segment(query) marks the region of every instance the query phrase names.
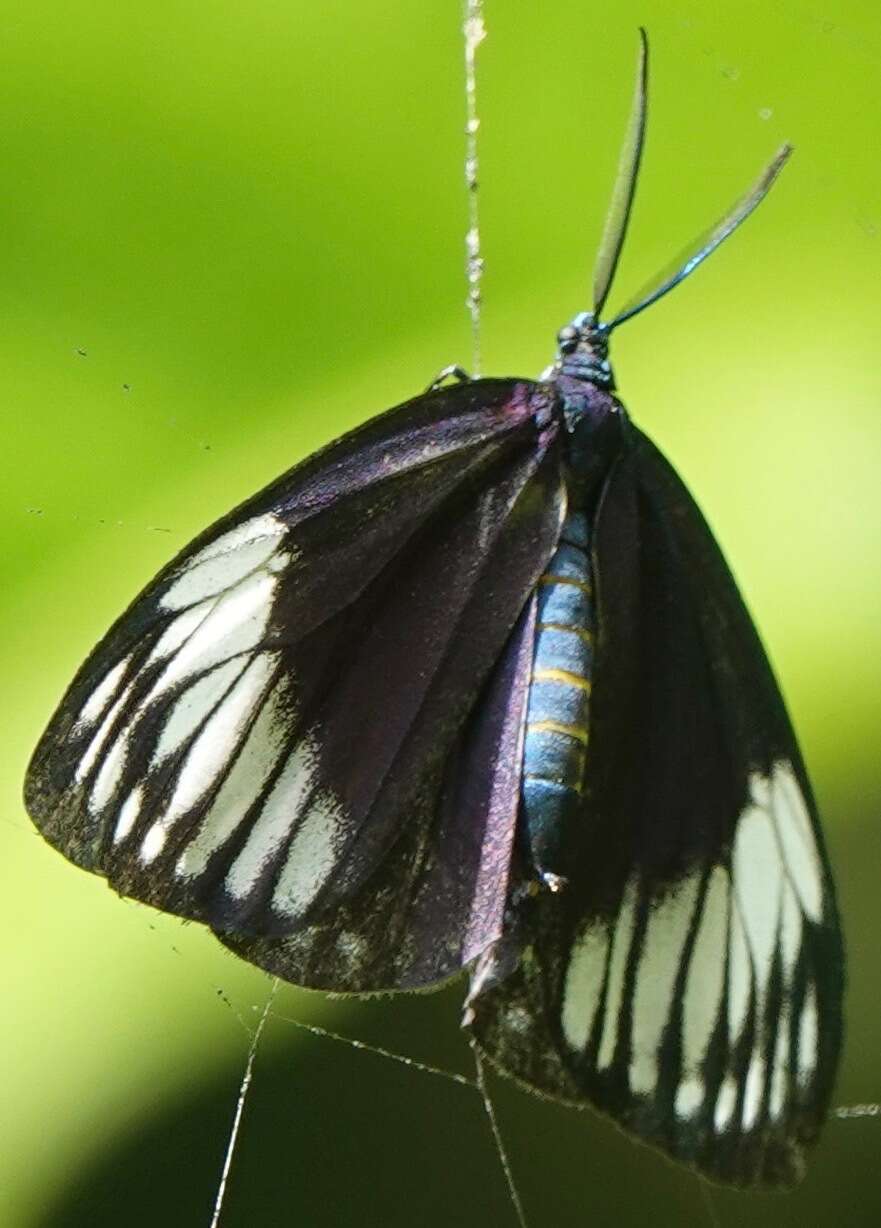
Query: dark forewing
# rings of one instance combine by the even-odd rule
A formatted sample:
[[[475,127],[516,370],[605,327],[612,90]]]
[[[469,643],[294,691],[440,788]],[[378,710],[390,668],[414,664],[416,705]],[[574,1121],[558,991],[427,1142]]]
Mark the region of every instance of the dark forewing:
[[[439,805],[444,779],[453,779],[463,726],[502,651],[556,538],[561,512],[561,473],[552,429],[540,439],[534,415],[549,408],[531,383],[488,379],[427,394],[368,424],[297,467],[211,528],[160,573],[99,644],[75,679],[35,752],[26,783],[27,808],[47,838],[74,861],[105,876],[121,892],[238,935],[280,937],[357,898],[366,909],[389,864],[397,865],[415,899],[426,872],[430,826],[444,821]],[[362,973],[362,955],[350,960],[353,989],[390,970],[405,980],[416,957],[405,923],[397,934],[398,960]],[[507,746],[512,736],[501,716],[488,736]],[[322,980],[321,958],[313,952],[302,960],[316,981]],[[425,975],[448,975],[456,969],[438,957]],[[479,881],[479,848],[473,855],[472,882]],[[348,948],[359,947],[353,925]]]
[[[736,1184],[786,1184],[800,1175],[803,1147],[814,1140],[828,1106],[841,1040],[842,949],[837,914],[813,797],[784,706],[758,637],[718,547],[681,480],[645,436],[635,430],[604,491],[597,519],[595,552],[599,632],[582,849],[564,897],[543,896],[524,905],[512,939],[479,962],[468,1012],[479,1043],[500,1067],[545,1094],[599,1108],[632,1132],[715,1179]],[[518,956],[516,971],[502,975]]]

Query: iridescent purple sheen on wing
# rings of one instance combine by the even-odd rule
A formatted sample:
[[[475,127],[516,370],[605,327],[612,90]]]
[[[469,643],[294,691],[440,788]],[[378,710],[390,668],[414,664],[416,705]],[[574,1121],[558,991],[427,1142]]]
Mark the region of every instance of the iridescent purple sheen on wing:
[[[107,877],[116,890],[181,915],[219,924],[217,889],[227,860],[242,846],[282,769],[283,758],[321,721],[340,749],[326,756],[346,778],[331,782],[350,802],[367,805],[375,789],[365,751],[374,736],[332,714],[331,691],[370,693],[373,718],[382,702],[387,659],[401,645],[414,686],[399,701],[400,716],[412,711],[423,681],[419,637],[436,635],[447,584],[465,599],[483,549],[491,543],[490,521],[507,514],[501,503],[492,511],[492,494],[517,472],[525,483],[545,450],[537,417],[547,418],[547,396],[531,381],[487,380],[425,394],[366,424],[295,467],[205,531],[158,575],[115,624],[78,673],[34,754],[26,782],[26,804],[44,835],[72,860]],[[230,773],[255,721],[245,725],[211,775],[192,759],[204,720],[179,739],[173,753],[161,754],[163,732],[191,693],[195,700],[230,653],[273,667],[287,690],[271,735],[282,757],[227,845],[212,851],[203,873],[180,876],[175,868]],[[118,696],[98,743],[95,724],[85,718],[100,687],[119,670]],[[457,564],[442,526],[462,508],[472,527],[472,544]],[[498,631],[497,655],[525,600],[525,588],[498,589],[504,617]],[[419,555],[425,549],[447,554],[449,579],[419,571]],[[199,791],[171,822],[167,805],[183,775]],[[408,615],[407,576],[427,589],[421,608]],[[359,683],[341,681],[356,647],[365,666]],[[253,892],[220,912],[250,913],[256,926]],[[216,604],[213,633],[199,613]],[[246,595],[254,608],[245,611],[238,594]],[[178,645],[173,652],[161,651],[170,638]],[[516,501],[517,520],[530,521]],[[416,636],[406,648],[407,625]],[[526,499],[539,504],[545,491]]]
[[[453,517],[440,517],[373,610],[363,647],[354,646],[340,683],[329,690],[319,723],[318,781],[333,787],[345,818],[334,864],[307,916],[287,920],[259,911],[253,919],[215,907],[220,937],[241,955],[296,983],[345,991],[423,987],[439,983],[455,973],[500,931],[519,794],[519,751],[528,669],[528,643],[514,627],[557,540],[563,507],[562,475],[556,447],[504,468]],[[253,921],[272,928],[263,938]],[[278,870],[267,865],[268,882]]]
[[[463,789],[459,804],[465,830],[479,840],[479,857],[469,917],[463,945],[463,963],[469,963],[501,937],[520,798],[525,719],[535,635],[536,600],[533,595],[521,617],[490,683],[489,691],[477,713],[477,724],[462,762]]]

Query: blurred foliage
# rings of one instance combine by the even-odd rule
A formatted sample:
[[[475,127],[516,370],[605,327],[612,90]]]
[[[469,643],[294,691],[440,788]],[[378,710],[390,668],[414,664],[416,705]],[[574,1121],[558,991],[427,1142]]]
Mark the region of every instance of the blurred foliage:
[[[253,1020],[268,983],[198,930],[121,900],[54,854],[31,829],[18,797],[29,749],[82,657],[136,590],[198,529],[320,443],[420,389],[444,363],[469,361],[470,334],[463,305],[462,62],[459,0],[280,0],[126,3],[35,0],[4,11],[0,112],[0,364],[4,434],[2,487],[3,865],[4,1094],[0,1111],[0,1220],[4,1225],[207,1224]],[[489,36],[479,55],[485,292],[484,367],[495,374],[534,374],[549,360],[556,328],[583,306],[628,104],[638,23],[650,28],[653,78],[649,140],[633,227],[612,308],[722,212],[786,138],[798,152],[758,216],[685,287],[615,339],[619,384],[635,417],[660,440],[705,507],[745,589],[781,675],[827,821],[850,944],[849,1040],[839,1098],[866,1101],[881,1095],[876,944],[881,664],[881,414],[877,332],[881,265],[881,166],[875,152],[881,17],[870,0],[783,3],[559,5],[487,0]],[[274,1023],[259,1055],[225,1225],[512,1223],[479,1103],[471,1092]],[[878,1224],[878,1122],[831,1123],[802,1190],[785,1198],[702,1193],[696,1183],[593,1119],[499,1088],[499,1110],[535,1225],[658,1223]],[[451,1067],[468,1061],[456,1027],[456,994],[346,1006],[287,990],[278,1007]]]

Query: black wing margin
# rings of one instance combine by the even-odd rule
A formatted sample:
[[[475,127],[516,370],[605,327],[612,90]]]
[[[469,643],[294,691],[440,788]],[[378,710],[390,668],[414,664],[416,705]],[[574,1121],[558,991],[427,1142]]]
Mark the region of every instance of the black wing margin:
[[[33,756],[25,786],[26,807],[46,838],[77,864],[105,876],[117,892],[208,924],[246,957],[299,983],[352,992],[433,984],[451,975],[500,933],[507,875],[487,875],[486,850],[511,848],[518,786],[507,766],[517,754],[527,639],[511,635],[558,535],[564,493],[554,427],[540,431],[535,418],[549,409],[545,392],[527,381],[485,380],[432,392],[389,412],[304,462],[213,526],[163,570],[111,629],[78,673]],[[499,768],[474,777],[463,806],[451,805],[476,746]],[[493,813],[484,837],[458,816]],[[462,856],[451,866],[439,850],[439,835]]]
[[[631,441],[609,479],[597,517],[594,552],[598,607],[598,640],[582,845],[567,891],[520,904],[509,938],[477,962],[466,1018],[483,1050],[501,1069],[542,1094],[601,1110],[627,1130],[715,1180],[736,1185],[787,1185],[801,1176],[804,1147],[815,1140],[828,1107],[840,1048],[843,951],[832,883],[811,789],[772,670],[730,572],[699,510],[673,469],[643,434],[631,427]]]

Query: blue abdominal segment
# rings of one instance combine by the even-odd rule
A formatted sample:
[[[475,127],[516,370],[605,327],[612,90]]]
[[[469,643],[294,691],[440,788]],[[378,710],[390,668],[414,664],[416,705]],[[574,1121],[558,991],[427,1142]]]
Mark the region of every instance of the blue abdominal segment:
[[[524,745],[522,793],[522,813],[532,857],[538,875],[552,888],[559,886],[566,867],[559,862],[563,838],[582,791],[589,733],[589,707],[592,669],[595,614],[587,516],[583,513],[569,513],[562,527],[559,544],[539,582],[536,630]]]

